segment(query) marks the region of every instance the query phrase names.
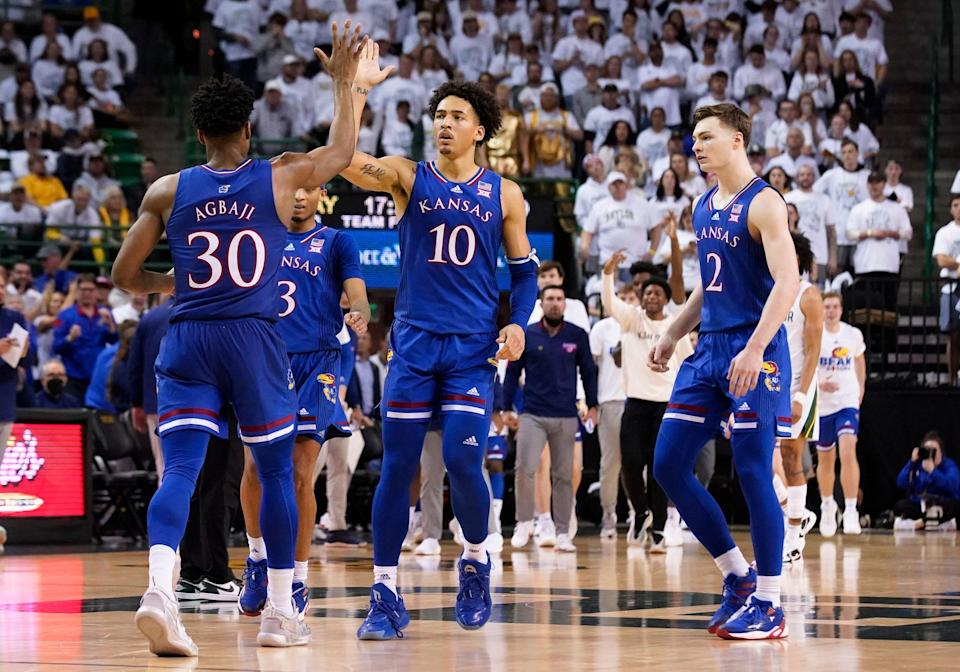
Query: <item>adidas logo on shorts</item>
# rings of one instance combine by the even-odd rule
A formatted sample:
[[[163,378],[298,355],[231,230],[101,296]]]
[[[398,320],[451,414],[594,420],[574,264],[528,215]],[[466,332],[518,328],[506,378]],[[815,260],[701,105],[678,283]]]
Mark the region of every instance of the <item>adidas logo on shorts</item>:
[[[750,408],[747,402],[743,402],[738,408],[739,411],[748,411],[751,409]]]
[[[478,447],[478,442],[475,436],[472,435],[466,439],[462,442],[464,446],[465,445],[474,447]]]
[[[479,396],[479,392],[477,388],[476,387],[472,387],[465,393],[468,395],[475,396]]]

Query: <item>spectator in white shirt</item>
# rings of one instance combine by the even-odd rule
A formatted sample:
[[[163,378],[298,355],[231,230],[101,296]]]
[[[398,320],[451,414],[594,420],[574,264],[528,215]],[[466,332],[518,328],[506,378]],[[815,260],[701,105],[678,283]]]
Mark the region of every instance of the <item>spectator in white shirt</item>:
[[[676,218],[680,219],[684,209],[690,207],[691,199],[684,193],[676,172],[671,168],[667,168],[659,178],[654,195],[648,202],[654,210],[653,216],[656,225],[663,225],[668,215],[671,214]]]
[[[960,194],[952,194],[950,200],[950,212],[953,219],[936,232],[932,252],[933,258],[940,270],[940,277],[947,280],[941,290],[940,313],[940,330],[949,334],[948,351],[948,358],[951,381],[956,380],[958,365],[960,361],[960,314],[956,308],[960,295],[957,279],[960,268]]]
[[[32,69],[32,78],[37,87],[38,94],[49,102],[53,100],[64,81],[65,67],[65,61],[62,55],[62,49],[59,43],[55,41],[47,43],[46,48],[41,58],[34,63]]]
[[[341,9],[331,13],[328,20],[331,25],[335,21],[342,30],[346,21],[350,20],[353,27],[359,24],[363,26],[364,30],[373,30],[377,25],[374,15],[370,12],[360,8],[358,0],[342,0]]]
[[[693,55],[689,48],[678,41],[678,31],[676,26],[668,20],[662,24],[661,31],[661,40],[660,44],[663,51],[663,56],[664,62],[670,64],[674,70],[680,73],[686,73],[693,62]]]
[[[825,67],[829,67],[834,62],[833,53],[833,44],[827,35],[822,32],[815,13],[808,13],[807,18],[807,25],[798,38],[794,40],[790,53],[791,59],[791,69],[797,69],[802,62],[804,51],[811,50],[817,52],[820,61]]]
[[[399,100],[397,103],[395,116],[387,120],[384,125],[381,140],[384,154],[412,158],[413,154],[414,130],[414,123],[411,117],[411,104],[405,100]]]
[[[744,46],[748,47],[759,44],[762,44],[764,35],[767,28],[772,25],[777,25],[776,18],[777,3],[773,0],[766,0],[761,4],[760,13],[749,16],[747,28],[744,34]],[[783,31],[781,31],[781,38]]]
[[[795,188],[785,195],[785,201],[796,206],[799,216],[798,232],[804,235],[810,242],[817,268],[817,281],[821,286],[828,276],[833,277],[838,273],[837,256],[836,219],[830,197],[813,189],[816,178],[815,170],[810,165],[800,165],[797,170]]]
[[[639,152],[644,159],[651,167],[659,158],[668,156],[667,145],[671,136],[671,131],[666,125],[666,114],[663,108],[658,106],[653,108],[649,112],[650,126],[644,130],[638,135],[636,145]]]
[[[799,129],[803,135],[803,151],[807,153],[813,153],[813,140],[811,132],[807,124],[798,121],[798,112],[796,103],[788,99],[783,99],[778,106],[778,119],[766,129],[764,143],[768,157],[774,157],[784,152],[786,148],[788,131],[793,128]]]
[[[524,53],[524,44],[523,39],[519,33],[512,33],[507,36],[506,49],[492,58],[489,65],[489,72],[498,83],[503,82],[511,86],[518,85],[524,83],[513,81],[514,72],[519,68],[525,68],[527,62]]]
[[[94,119],[91,109],[81,100],[78,86],[69,83],[62,85],[57,95],[60,103],[52,106],[49,111],[48,119],[50,135],[54,138],[61,139],[66,131],[72,129],[78,131],[83,138],[90,138],[94,127]]]
[[[803,26],[804,16],[804,11],[800,8],[800,4],[799,0],[783,0],[775,12],[774,19],[777,25],[782,26],[784,33],[784,44],[791,44],[794,39],[799,36]]]
[[[58,153],[42,147],[42,136],[36,132],[28,132],[24,134],[24,149],[10,152],[10,170],[15,179],[20,179],[30,172],[28,162],[32,155],[40,155],[43,159],[48,174],[53,174],[57,168]]]
[[[303,76],[305,69],[303,60],[297,54],[288,54],[283,59],[280,75],[271,81],[278,85],[283,95],[283,99],[296,111],[297,119],[293,134],[298,137],[305,135],[314,125],[314,116],[316,104],[317,89],[312,82]]]
[[[622,172],[614,171],[605,178],[611,196],[597,202],[580,236],[580,259],[585,262],[588,257],[592,240],[596,237],[599,259],[608,259],[618,250],[625,248],[627,257],[620,268],[620,280],[629,281],[629,266],[636,261],[650,261],[659,242],[659,230],[653,216],[653,210],[642,197],[630,192],[627,178]]]
[[[737,69],[734,75],[734,97],[742,102],[746,97],[746,88],[751,85],[759,85],[764,91],[766,97],[776,100],[782,99],[786,92],[786,87],[783,74],[776,66],[767,63],[763,46],[758,44],[750,48],[748,55],[748,62]]]
[[[595,154],[588,154],[583,158],[582,165],[588,177],[586,181],[577,188],[574,206],[574,214],[579,228],[583,229],[595,204],[599,201],[609,196],[609,191],[604,181],[605,177],[604,162]]]
[[[370,97],[370,105],[383,119],[394,118],[396,114],[396,105],[399,100],[405,100],[409,102],[414,116],[418,118],[425,107],[428,99],[428,93],[414,71],[414,61],[411,55],[405,53],[400,56],[396,73],[374,89]]]
[[[776,24],[770,24],[765,30],[763,36],[763,45],[765,54],[766,62],[775,66],[783,72],[787,72],[791,71],[790,55],[785,51],[781,45],[781,32]]]
[[[421,82],[428,95],[432,95],[436,88],[449,80],[447,73],[442,67],[439,61],[439,53],[435,47],[427,46],[421,50],[417,71]]]
[[[844,118],[848,126],[847,135],[855,141],[860,149],[861,160],[867,165],[872,165],[873,160],[880,150],[879,142],[869,127],[857,113],[849,102],[845,100],[840,102],[837,108],[837,113]]]
[[[89,6],[84,8],[83,13],[84,25],[73,35],[73,54],[78,57],[83,54],[87,53],[87,45],[95,39],[102,39],[109,48],[111,57],[128,77],[135,73],[137,65],[137,50],[134,44],[122,29],[112,24],[102,22],[99,10],[95,7]]]
[[[43,214],[40,208],[26,201],[26,192],[23,186],[15,183],[11,188],[9,201],[0,203],[0,229],[9,239],[28,240],[39,240],[42,234],[43,222]]]
[[[587,136],[586,143],[586,152],[591,153],[605,141],[610,130],[615,122],[621,120],[628,123],[631,131],[635,131],[637,126],[636,120],[632,110],[620,103],[620,92],[615,84],[607,84],[603,89],[600,105],[589,111],[584,122],[583,128]]]
[[[110,87],[117,87],[122,86],[124,82],[122,73],[116,62],[109,58],[107,43],[101,39],[95,39],[88,44],[84,59],[78,65],[83,86],[89,88],[92,84],[92,72],[97,69],[105,69],[109,76]]]
[[[278,141],[291,138],[299,124],[299,112],[293,105],[284,99],[282,88],[276,80],[271,80],[265,84],[263,97],[255,101],[253,110],[250,119],[253,137],[257,140],[256,145],[260,153],[268,155],[279,154],[287,149],[286,145]]]
[[[87,188],[91,195],[91,204],[95,209],[100,207],[110,189],[120,187],[119,183],[107,174],[105,159],[100,153],[88,158],[87,168],[74,184],[78,184]]]
[[[605,61],[602,46],[590,39],[588,35],[588,19],[585,12],[579,9],[572,12],[570,16],[574,34],[565,36],[559,40],[554,48],[552,55],[554,71],[560,75],[560,82],[565,97],[570,97],[587,82],[582,68],[588,63],[603,65]]]
[[[787,132],[786,148],[784,152],[772,158],[767,164],[768,170],[774,167],[781,167],[791,180],[795,179],[800,166],[809,166],[814,172],[816,177],[819,177],[819,170],[815,159],[811,156],[804,154],[805,140],[802,130],[797,127],[792,127]]]
[[[868,198],[852,208],[847,224],[847,237],[857,242],[853,260],[855,273],[859,278],[867,279],[866,290],[871,291],[870,279],[876,278],[881,281],[873,289],[883,296],[883,309],[895,310],[897,299],[897,283],[893,281],[900,276],[899,240],[909,240],[912,236],[912,226],[905,210],[899,205],[883,197],[885,178],[880,172],[872,172],[867,179]]]
[[[82,184],[75,183],[71,191],[71,197],[51,204],[47,210],[46,225],[48,233],[48,239],[51,227],[59,232],[59,241],[64,242],[74,241],[79,242],[88,241],[92,243],[100,242],[101,238],[100,230],[101,220],[98,213],[91,203],[91,194],[89,189]],[[60,227],[80,227],[61,230]]]
[[[260,21],[260,6],[258,0],[223,0],[216,8],[211,24],[217,31],[220,49],[225,59],[224,68],[227,73],[238,78],[254,91],[257,87],[257,51]]]
[[[55,14],[45,11],[41,20],[41,34],[34,37],[30,44],[29,55],[30,62],[35,62],[42,57],[49,42],[56,42],[60,45],[62,57],[67,60],[74,60],[72,44],[69,38],[61,31]]]
[[[500,39],[512,33],[519,33],[524,42],[530,42],[533,36],[532,25],[529,14],[523,9],[519,8],[517,0],[502,0],[500,4],[500,13],[498,22]]]
[[[542,86],[547,83],[542,76],[543,68],[540,63],[533,61],[528,61],[526,67],[526,84],[517,95],[518,104],[521,111],[526,112],[540,108],[540,95]]]
[[[691,170],[689,158],[684,153],[675,153],[670,156],[670,166],[676,174],[680,182],[680,185],[686,195],[692,200],[706,191],[707,189],[706,183],[700,174],[699,165],[695,170]]]
[[[722,98],[726,99],[726,86],[730,72],[716,60],[717,44],[716,39],[706,38],[703,44],[703,55],[700,61],[691,65],[686,71],[685,84],[685,98],[692,100],[697,100],[714,93],[710,91],[710,81],[716,74],[721,73],[725,76],[723,84],[723,90]]]
[[[408,54],[415,59],[419,56],[420,51],[427,46],[432,46],[436,48],[445,61],[449,61],[451,56],[447,40],[435,31],[433,16],[429,11],[421,11],[416,16],[416,30],[407,33],[403,40],[401,53]]]
[[[666,115],[666,124],[671,127],[680,125],[683,121],[680,112],[680,91],[683,86],[683,75],[670,64],[665,62],[663,49],[659,43],[652,43],[649,50],[649,60],[639,69],[637,77],[640,88],[640,102],[642,107],[649,111],[656,107],[662,108]]]
[[[848,138],[842,142],[841,153],[841,164],[825,172],[814,184],[814,190],[828,196],[833,204],[836,224],[838,252],[838,266],[843,269],[850,265],[853,246],[857,244],[857,239],[847,235],[848,218],[853,207],[868,198],[867,185],[868,170],[859,163],[859,153],[856,143]]]
[[[670,136],[667,143],[667,153],[651,164],[651,176],[654,181],[659,180],[661,176],[666,169],[671,167],[674,154],[684,154],[685,134],[681,131],[673,131]],[[699,165],[694,157],[690,156],[687,161],[688,170],[684,175],[685,178],[689,172],[699,174]]]
[[[914,206],[914,196],[912,188],[900,181],[903,171],[901,164],[895,159],[888,159],[884,170],[886,179],[884,190],[884,195],[894,201],[900,204],[909,214]]]
[[[28,53],[25,43],[17,36],[15,23],[11,21],[4,21],[0,29],[0,50],[7,49],[16,57],[17,62],[28,63]]]
[[[868,34],[872,20],[869,14],[862,12],[856,15],[853,34],[844,36],[837,40],[834,50],[834,56],[839,57],[842,52],[846,50],[853,51],[857,57],[863,72],[874,79],[877,87],[882,86],[887,74],[888,55],[881,40],[869,37]]]
[[[819,146],[821,141],[826,137],[827,131],[823,119],[819,113],[812,93],[808,91],[800,94],[796,101],[799,112],[798,121],[801,125],[805,125],[811,132],[812,140],[811,155],[816,155],[816,151]]]
[[[624,77],[632,82],[636,80],[636,72],[645,59],[649,46],[646,40],[637,38],[637,12],[629,8],[622,13],[623,25],[621,32],[615,33],[608,38],[604,46],[604,54],[608,59],[612,56],[618,56],[622,61],[623,65]]]
[[[319,30],[320,26],[318,22],[310,18],[306,0],[294,0],[289,5],[289,16],[283,28],[284,34],[291,40],[295,53],[304,59],[314,59],[314,54],[313,50],[317,43],[325,40],[327,36],[323,36],[324,40],[317,39],[321,37]],[[369,26],[363,25],[364,30],[369,30]]]
[[[862,12],[866,13],[873,19],[867,36],[883,42],[885,30],[885,20],[889,18],[893,11],[892,0],[842,0],[842,7],[844,11],[855,13]]]
[[[728,95],[727,88],[729,80],[729,76],[727,72],[720,70],[713,73],[708,80],[708,88],[707,93],[698,99],[691,109],[691,119],[699,107],[721,104],[725,103],[736,104],[736,102]]]
[[[797,100],[802,93],[812,93],[817,110],[830,109],[834,105],[835,95],[830,73],[822,66],[817,50],[807,49],[803,53],[801,62],[791,81],[787,96],[790,100]]]
[[[476,14],[471,11],[463,12],[462,33],[452,38],[450,42],[450,48],[452,55],[452,60],[456,68],[458,77],[468,80],[477,80],[482,72],[486,72],[493,55],[493,42],[488,36],[479,34],[479,25]]]

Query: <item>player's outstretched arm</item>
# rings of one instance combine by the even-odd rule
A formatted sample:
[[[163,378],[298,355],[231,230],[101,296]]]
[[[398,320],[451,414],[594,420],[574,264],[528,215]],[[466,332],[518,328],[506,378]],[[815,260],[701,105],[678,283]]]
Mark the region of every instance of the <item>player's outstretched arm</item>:
[[[530,245],[526,230],[526,206],[520,187],[514,182],[505,179],[501,180],[501,203],[503,214],[503,243],[511,279],[510,305],[511,309],[510,322],[500,332],[497,342],[503,344],[497,354],[497,358],[513,361],[519,358],[525,348],[525,328],[536,303],[537,294],[536,273],[540,262]]]
[[[742,396],[756,387],[766,348],[785,320],[799,292],[800,278],[795,248],[788,229],[786,205],[781,196],[771,189],[764,189],[756,197],[751,204],[747,223],[759,232],[769,270],[774,280],[774,286],[766,302],[759,321],[745,347],[732,361],[727,377],[730,382],[730,392],[736,397]]]
[[[175,278],[171,275],[144,270],[143,265],[164,233],[164,221],[168,218],[173,205],[179,179],[177,174],[162,177],[149,187],[143,199],[137,219],[130,229],[122,244],[112,268],[112,278],[115,285],[119,288],[132,293],[154,293],[169,294],[173,292],[175,287]]]
[[[339,34],[336,22],[331,25],[332,41],[331,53],[329,57],[317,48],[314,52],[333,81],[335,115],[330,128],[328,144],[304,154],[294,153],[285,153],[273,160],[274,166],[290,174],[290,178],[299,187],[310,189],[322,186],[344,169],[351,161],[356,145],[351,89],[360,59],[360,53],[369,40],[365,37],[361,38],[359,24],[352,28],[349,20],[344,23],[343,34]]]

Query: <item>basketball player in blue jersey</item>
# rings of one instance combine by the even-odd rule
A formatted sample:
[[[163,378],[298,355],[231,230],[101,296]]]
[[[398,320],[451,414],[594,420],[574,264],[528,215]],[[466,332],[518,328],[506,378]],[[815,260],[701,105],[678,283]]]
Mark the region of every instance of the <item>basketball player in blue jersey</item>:
[[[364,40],[347,22],[342,37],[333,24],[331,57],[316,52],[334,83],[335,111],[329,145],[306,154],[287,153],[268,161],[249,159],[253,94],[241,81],[228,76],[203,83],[190,101],[198,141],[205,146],[208,163],[162,177],[150,187],[112,268],[115,285],[130,292],[176,294],[170,327],[156,362],[159,406],[159,432],[166,465],[163,480],[147,511],[150,548],[148,587],[134,620],[156,655],[196,656],[197,648],[182,626],[173,592],[174,555],[184,531],[191,497],[211,434],[227,436],[220,409],[227,403],[234,405],[243,442],[251,447],[263,487],[261,520],[268,556],[268,602],[262,616],[258,642],[264,646],[304,645],[309,639],[309,629],[297,618],[291,592],[297,519],[292,472],[297,403],[285,346],[274,328],[281,299],[277,278],[298,188],[320,186],[349,164],[356,145],[350,92]],[[176,275],[146,271],[143,264],[166,232]]]
[[[500,126],[500,111],[493,96],[473,82],[453,81],[438,86],[429,104],[438,155],[435,161],[414,162],[397,156],[377,158],[358,152],[343,176],[360,188],[391,193],[396,205],[401,253],[400,279],[381,407],[384,450],[381,478],[373,502],[374,577],[368,614],[358,631],[359,639],[391,639],[399,636],[410,620],[397,587],[397,564],[408,522],[406,505],[411,481],[417,471],[423,441],[435,412],[440,414],[443,459],[450,479],[452,505],[466,542],[458,565],[460,586],[455,607],[456,620],[464,629],[477,629],[488,621],[492,607],[489,587],[490,561],[485,546],[490,497],[482,471],[491,419],[493,386],[498,359],[516,360],[524,351],[524,327],[535,304],[537,259],[526,236],[525,205],[519,186],[475,164],[476,148],[495,134]],[[380,69],[376,43],[365,48],[353,89],[354,113],[360,115],[370,89],[390,73]],[[500,244],[505,248],[511,281],[509,324],[498,332],[496,320],[499,296],[495,274]]]
[[[278,330],[288,353],[298,396],[298,425],[294,453],[294,480],[299,520],[294,559],[293,594],[299,616],[306,612],[308,602],[307,567],[317,506],[313,475],[322,445],[327,439],[351,435],[338,392],[341,369],[341,337],[350,340],[343,328],[345,321],[358,335],[366,332],[370,309],[361,272],[358,247],[349,233],[324,226],[316,214],[322,188],[297,189],[289,232],[278,277],[281,290]],[[248,449],[241,489],[241,499],[250,550],[243,578],[244,584],[238,601],[241,613],[250,616],[259,615],[267,599],[267,556],[259,523],[261,490]],[[340,305],[340,295],[345,292],[351,310],[344,318]]]
[[[723,603],[709,621],[708,630],[728,639],[767,639],[787,637],[787,628],[780,602],[780,579],[784,530],[782,515],[770,476],[776,436],[790,436],[790,357],[783,323],[799,291],[799,274],[795,249],[788,229],[786,205],[778,192],[756,177],[745,152],[751,129],[750,117],[733,104],[700,107],[695,113],[694,152],[703,170],[718,175],[718,184],[698,199],[693,216],[702,281],[648,357],[651,368],[663,372],[678,340],[700,323],[700,340],[696,352],[681,365],[657,440],[653,472],[691,530],[712,555],[724,578]],[[753,570],[733,541],[719,505],[693,475],[694,462],[701,449],[731,412],[734,461],[748,507],[757,569]]]

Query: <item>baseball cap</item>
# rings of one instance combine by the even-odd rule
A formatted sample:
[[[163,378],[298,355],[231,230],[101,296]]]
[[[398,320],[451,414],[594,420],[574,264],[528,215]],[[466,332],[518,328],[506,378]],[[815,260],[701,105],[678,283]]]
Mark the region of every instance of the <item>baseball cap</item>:
[[[462,13],[462,21],[465,22],[470,20],[477,21],[478,17],[476,13],[472,10],[467,10]]]
[[[765,155],[764,149],[760,144],[754,143],[748,146],[747,153],[749,155]]]
[[[284,57],[282,62],[284,66],[285,65],[296,64],[302,62],[302,59],[297,55],[293,54],[289,54]]]
[[[417,13],[416,18],[417,22],[425,21],[432,22],[432,14],[428,11],[421,11]]]
[[[573,11],[570,15],[571,22],[575,21],[579,19],[587,19],[587,13],[580,9],[576,9],[578,10]]]
[[[36,258],[42,260],[51,257],[62,257],[62,254],[58,246],[51,244],[43,245],[37,253]]]
[[[389,34],[384,28],[379,28],[374,30],[371,36],[374,42],[379,42],[385,40],[389,40]]]
[[[552,90],[555,93],[559,93],[559,90],[555,83],[550,82],[546,82],[540,86],[539,91],[541,94],[548,90]]]
[[[84,21],[97,18],[101,16],[98,8],[94,6],[88,6],[83,9],[82,17],[83,16]]]
[[[618,181],[628,182],[626,175],[620,171],[611,171],[605,181],[605,185],[609,186]]]
[[[585,169],[591,162],[596,161],[602,161],[598,154],[592,153],[584,156],[582,160],[582,167]]]
[[[106,287],[113,287],[112,281],[106,276],[100,274],[95,281],[97,286]]]
[[[282,88],[276,80],[270,80],[265,84],[264,91],[282,91]]]
[[[23,184],[22,184],[18,182],[14,182],[11,186],[10,189],[10,193],[14,192],[19,191],[25,192],[26,190]]]

